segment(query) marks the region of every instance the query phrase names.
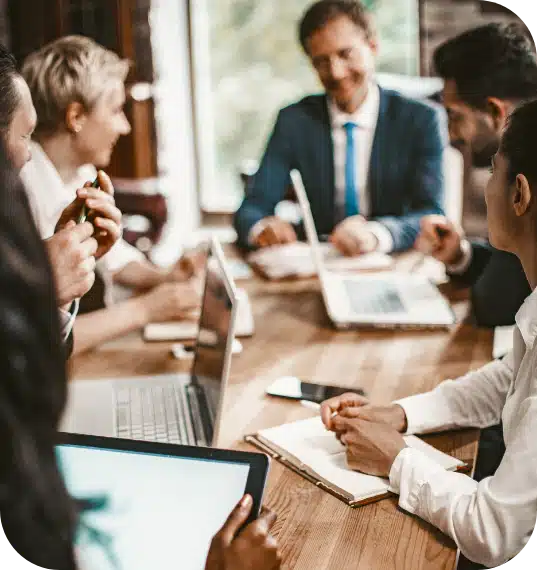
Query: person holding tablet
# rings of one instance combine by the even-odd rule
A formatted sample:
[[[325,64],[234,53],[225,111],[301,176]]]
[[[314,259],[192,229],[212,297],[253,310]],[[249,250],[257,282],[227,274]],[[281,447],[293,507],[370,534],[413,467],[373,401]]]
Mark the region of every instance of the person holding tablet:
[[[38,566],[58,570],[92,570],[91,565],[81,565],[82,553],[76,552],[75,545],[82,510],[98,508],[92,501],[76,502],[68,493],[55,454],[58,424],[66,402],[67,382],[52,272],[43,243],[33,221],[24,189],[2,145],[0,145],[0,346],[0,364],[2,371],[0,378],[0,511],[3,529],[12,546],[23,556]],[[252,500],[246,495],[211,542],[205,570],[275,570],[281,566],[275,541],[269,533],[276,516],[270,512],[261,513],[260,517],[240,531],[252,508]],[[178,549],[176,567],[181,568],[181,553]]]
[[[509,118],[493,161],[493,172],[485,191],[490,241],[493,247],[516,254],[522,265],[532,291],[517,313],[512,351],[502,360],[497,360],[455,381],[447,380],[431,392],[403,399],[389,406],[373,406],[362,397],[349,394],[324,402],[320,411],[327,428],[335,432],[347,449],[347,460],[351,468],[371,474],[389,477],[392,490],[399,494],[399,506],[428,521],[450,536],[469,560],[490,567],[499,566],[518,554],[526,544],[534,529],[537,512],[537,448],[534,441],[537,428],[537,380],[535,364],[537,360],[537,165],[534,157],[537,140],[537,99],[516,108]],[[478,482],[463,474],[444,471],[418,451],[406,447],[401,432],[414,434],[469,427],[485,428],[496,424],[502,419],[506,451],[496,472]]]

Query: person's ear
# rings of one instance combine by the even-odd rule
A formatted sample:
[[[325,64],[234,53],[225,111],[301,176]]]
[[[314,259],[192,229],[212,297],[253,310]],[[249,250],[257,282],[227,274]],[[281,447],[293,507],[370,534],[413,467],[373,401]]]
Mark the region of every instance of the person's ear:
[[[515,190],[513,200],[513,206],[515,214],[520,217],[526,213],[530,207],[532,199],[532,190],[528,180],[524,174],[518,174],[515,181]]]
[[[496,132],[502,131],[504,127],[511,108],[509,104],[505,101],[494,97],[487,97],[487,111],[492,121],[493,126]]]
[[[372,52],[373,56],[377,57],[379,49],[379,45],[378,40],[376,36],[372,36],[372,37],[368,39],[368,44]]]
[[[85,107],[79,102],[76,101],[69,104],[66,111],[66,116],[65,120],[67,129],[70,133],[77,134],[81,132],[87,119],[87,115]]]

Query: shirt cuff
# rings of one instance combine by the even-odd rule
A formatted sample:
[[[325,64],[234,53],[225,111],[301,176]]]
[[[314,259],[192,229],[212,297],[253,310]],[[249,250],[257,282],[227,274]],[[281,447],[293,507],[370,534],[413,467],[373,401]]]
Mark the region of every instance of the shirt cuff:
[[[407,429],[404,435],[422,434],[437,431],[452,423],[453,419],[445,397],[437,388],[437,389],[392,402],[402,407],[405,412],[407,423]]]
[[[377,246],[376,251],[383,253],[391,253],[394,248],[394,243],[392,235],[390,232],[382,223],[374,221],[367,221],[366,224],[366,228],[376,237],[378,242]]]
[[[249,232],[248,237],[248,245],[255,246],[255,242],[257,238],[265,228],[265,219],[261,219],[252,226]]]
[[[405,451],[409,449],[408,447],[404,447],[397,455],[395,460],[392,465],[389,475],[389,479],[390,485],[389,490],[394,493],[399,494],[400,492],[400,483]]]
[[[469,241],[463,238],[460,245],[462,253],[461,260],[454,264],[446,265],[447,273],[454,275],[460,275],[466,272],[471,263],[472,259],[472,249],[471,245]]]
[[[60,325],[61,333],[63,342],[65,342],[71,333],[79,308],[79,299],[75,299],[68,310],[63,309],[59,308]]]

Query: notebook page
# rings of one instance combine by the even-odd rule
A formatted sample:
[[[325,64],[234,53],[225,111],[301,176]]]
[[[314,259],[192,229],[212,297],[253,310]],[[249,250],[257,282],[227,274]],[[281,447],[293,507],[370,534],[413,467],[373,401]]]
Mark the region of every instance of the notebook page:
[[[264,248],[251,253],[248,257],[248,261],[259,266],[270,279],[279,279],[291,276],[308,277],[316,273],[311,254],[309,244],[302,242]],[[381,270],[391,268],[394,261],[386,254],[375,252],[354,257],[346,257],[341,254],[330,243],[322,243],[320,247],[328,269],[341,271],[364,270]]]
[[[353,496],[357,501],[385,493],[388,489],[390,482],[386,479],[368,475],[350,470],[347,466],[345,448],[335,437],[333,433],[326,430],[319,417],[299,421],[259,431],[258,435],[294,456],[302,465],[309,468],[319,476]],[[405,436],[405,442],[411,447],[419,450],[448,470],[455,470],[462,462],[437,450],[428,444],[413,436]]]
[[[327,481],[343,490],[358,500],[364,499],[385,493],[389,486],[389,480],[352,471],[347,468],[345,449],[343,445],[338,442],[333,433],[326,431],[319,417],[313,418],[260,431],[258,435],[296,457],[303,465],[307,466],[319,476]]]

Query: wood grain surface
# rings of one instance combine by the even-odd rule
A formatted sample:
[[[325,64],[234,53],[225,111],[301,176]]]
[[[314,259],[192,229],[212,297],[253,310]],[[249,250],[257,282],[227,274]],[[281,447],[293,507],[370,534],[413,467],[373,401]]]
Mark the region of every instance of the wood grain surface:
[[[282,375],[296,375],[302,379],[320,383],[362,387],[374,403],[381,403],[431,389],[444,379],[457,377],[491,360],[492,332],[462,323],[467,311],[466,296],[446,288],[460,323],[446,331],[392,331],[384,330],[336,331],[326,317],[317,280],[269,282],[256,278],[238,284],[249,292],[257,330],[252,338],[243,340],[244,352],[233,359],[230,385],[226,397],[220,446],[255,450],[241,440],[244,435],[260,429],[311,416],[314,412],[296,403],[266,396],[264,392],[270,383]],[[395,496],[354,510],[273,460],[265,503],[280,514],[275,529],[284,558],[284,568],[302,570],[373,570],[446,570],[454,568],[456,555],[454,543],[431,526],[399,509]],[[188,362],[175,360],[171,355],[169,343],[144,343],[139,335],[132,335],[72,359],[72,378],[118,377],[157,374],[188,370]],[[426,437],[429,443],[468,462],[475,459],[477,435],[475,429]],[[412,270],[421,265],[415,256],[402,256],[398,266],[404,270]]]

